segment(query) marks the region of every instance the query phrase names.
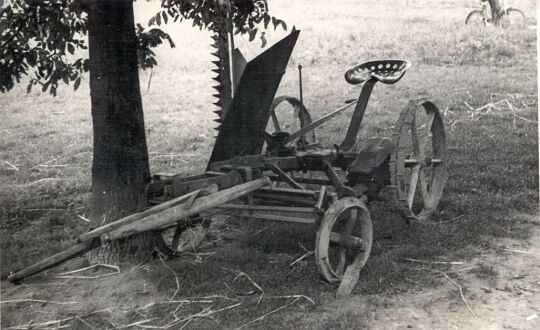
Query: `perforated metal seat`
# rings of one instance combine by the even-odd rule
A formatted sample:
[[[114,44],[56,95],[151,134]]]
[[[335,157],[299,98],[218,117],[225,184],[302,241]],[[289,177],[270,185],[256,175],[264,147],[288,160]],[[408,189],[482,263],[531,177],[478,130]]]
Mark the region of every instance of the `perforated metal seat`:
[[[409,61],[397,60],[379,60],[377,61],[371,61],[360,64],[349,69],[345,74],[345,80],[351,84],[360,84],[372,78],[376,79],[376,80],[386,84],[393,84],[400,80],[410,66]]]

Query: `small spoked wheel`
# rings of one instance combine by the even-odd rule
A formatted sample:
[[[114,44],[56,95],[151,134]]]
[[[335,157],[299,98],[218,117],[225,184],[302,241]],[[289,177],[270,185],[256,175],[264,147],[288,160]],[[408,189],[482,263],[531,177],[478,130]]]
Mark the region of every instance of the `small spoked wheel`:
[[[366,206],[359,198],[347,197],[337,201],[331,205],[325,213],[317,234],[315,252],[317,267],[322,277],[328,282],[340,284],[337,292],[337,296],[345,296],[350,294],[359,280],[360,271],[367,261],[371,250],[373,235],[372,222]]]
[[[428,101],[412,102],[402,111],[396,124],[393,139],[395,150],[391,157],[390,165],[392,182],[396,189],[398,202],[406,217],[421,220],[426,220],[434,213],[440,201],[447,178],[446,147],[446,140],[443,119],[437,107]]]
[[[182,253],[196,251],[197,248],[202,242],[208,233],[211,221],[211,218],[204,218],[198,217],[180,221],[180,222],[162,231],[161,234],[162,239],[165,246],[158,247],[164,254],[173,256]]]

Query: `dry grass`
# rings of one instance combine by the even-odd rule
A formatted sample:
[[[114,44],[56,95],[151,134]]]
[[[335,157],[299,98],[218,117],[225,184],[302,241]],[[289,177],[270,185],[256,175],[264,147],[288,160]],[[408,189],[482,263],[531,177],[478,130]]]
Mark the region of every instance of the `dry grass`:
[[[536,123],[488,114],[476,121],[469,120],[471,110],[506,99],[528,120],[538,121],[536,30],[502,31],[492,27],[476,30],[463,26],[464,18],[471,8],[468,1],[445,1],[411,0],[407,8],[404,1],[341,1],[329,7],[325,1],[271,1],[272,13],[303,30],[278,94],[297,94],[296,67],[300,62],[304,67],[305,102],[315,118],[341,105],[345,99],[358,96],[359,88],[346,84],[342,73],[353,64],[375,58],[396,57],[410,60],[414,65],[398,84],[376,86],[365,120],[362,136],[389,135],[400,111],[409,99],[429,95],[446,114],[447,127],[459,120],[449,133],[450,177],[441,205],[441,213],[430,223],[414,223],[409,227],[389,204],[377,203],[370,206],[376,234],[374,248],[356,292],[371,296],[406,290],[423,275],[402,258],[425,260],[466,260],[475,251],[491,245],[495,237],[525,238],[534,223],[516,215],[538,213],[538,136]],[[0,98],[3,119],[0,125],[0,220],[2,233],[1,256],[2,276],[70,245],[73,238],[93,225],[77,217],[84,216],[90,181],[91,147],[91,123],[88,88],[84,86],[75,94],[68,88],[59,89],[59,96],[54,98],[34,92],[27,96],[23,84]],[[175,276],[158,261],[152,263],[148,274],[156,280],[155,289],[169,297],[176,291],[176,276],[182,281],[177,297],[197,297],[228,293],[222,282],[231,282],[235,276],[221,267],[246,273],[271,296],[299,294],[321,301],[333,294],[335,288],[319,282],[313,258],[309,256],[291,267],[287,266],[306,253],[301,246],[312,249],[315,234],[312,229],[300,226],[272,226],[256,235],[267,223],[250,224],[231,219],[213,232],[218,248],[206,247],[213,254],[202,262],[175,261],[169,264]],[[177,49],[159,49],[160,66],[154,72],[150,89],[146,89],[149,72],[140,73],[152,172],[195,174],[203,170],[213,144],[214,126],[211,101],[209,39],[206,32],[193,31],[187,23],[170,29],[175,38]],[[293,300],[264,300],[256,307],[257,296],[243,298],[244,306],[211,316],[226,328],[240,326]],[[323,143],[328,146],[342,139],[348,113],[318,130]],[[126,316],[124,324],[172,314],[170,310],[145,310],[143,315]],[[269,315],[268,322],[249,324],[255,327],[281,327],[285,319],[280,313]],[[526,12],[533,25],[534,2],[522,0],[511,3]],[[209,316],[191,320],[196,327],[213,327],[217,324]],[[251,57],[260,46],[238,40]],[[286,307],[298,311],[311,311],[310,303],[299,303]],[[362,326],[361,321],[336,320],[334,326]],[[212,308],[217,310],[233,304],[220,302]],[[205,311],[192,306],[187,316]],[[433,278],[423,285],[440,283],[445,279]],[[136,5],[145,10],[154,5],[143,2]],[[56,319],[72,317],[74,312],[67,311]],[[139,12],[140,18],[149,12]]]

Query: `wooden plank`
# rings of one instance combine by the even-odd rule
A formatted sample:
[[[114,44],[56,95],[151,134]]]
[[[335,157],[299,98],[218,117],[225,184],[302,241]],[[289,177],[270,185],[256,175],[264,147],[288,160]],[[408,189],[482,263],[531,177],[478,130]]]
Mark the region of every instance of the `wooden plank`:
[[[311,207],[297,207],[279,206],[257,205],[234,204],[230,203],[226,203],[218,207],[221,209],[233,209],[237,210],[258,211],[271,211],[290,212],[307,213],[311,213],[315,212],[315,209]]]
[[[316,218],[314,217],[307,218],[287,216],[275,214],[271,214],[267,212],[255,212],[244,210],[220,209],[219,210],[218,214],[249,218],[276,221],[297,223],[308,224],[316,224]]]
[[[188,200],[192,197],[199,194],[202,189],[200,189],[190,193],[160,204],[141,212],[133,214],[110,223],[106,225],[102,226],[83,234],[78,237],[78,242],[84,242],[98,237],[106,233],[117,229],[124,225],[130,224],[144,218],[156,213],[175,206]],[[212,190],[217,189],[217,185],[216,187],[206,187]]]
[[[237,198],[241,197],[271,183],[268,177],[264,177],[259,179],[252,181],[227,189],[214,193],[204,197],[197,198],[189,208],[181,204],[151,215],[136,222],[128,224],[106,234],[102,235],[102,241],[106,242],[116,240],[146,231],[157,229],[187,217],[192,216],[219,206]]]
[[[60,264],[68,260],[84,254],[87,252],[100,246],[100,241],[96,239],[94,240],[88,241],[80,243],[70,248],[50,257],[39,262],[12,275],[8,276],[8,280],[11,282],[16,282],[21,280],[24,278],[45,270]]]

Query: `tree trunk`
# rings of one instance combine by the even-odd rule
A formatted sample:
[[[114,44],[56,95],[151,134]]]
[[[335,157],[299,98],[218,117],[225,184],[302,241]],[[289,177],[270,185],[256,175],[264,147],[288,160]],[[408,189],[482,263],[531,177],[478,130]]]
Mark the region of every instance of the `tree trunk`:
[[[94,0],[89,3],[88,11],[90,76],[90,83],[93,125],[92,203],[92,217],[101,224],[109,222],[133,212],[144,204],[144,188],[150,177],[143,113],[138,71],[137,50],[137,40],[134,27],[133,0]],[[130,241],[139,246],[138,250],[152,247],[147,235]],[[113,256],[110,249],[105,254],[102,250],[99,254],[105,258],[122,259],[122,254]]]

